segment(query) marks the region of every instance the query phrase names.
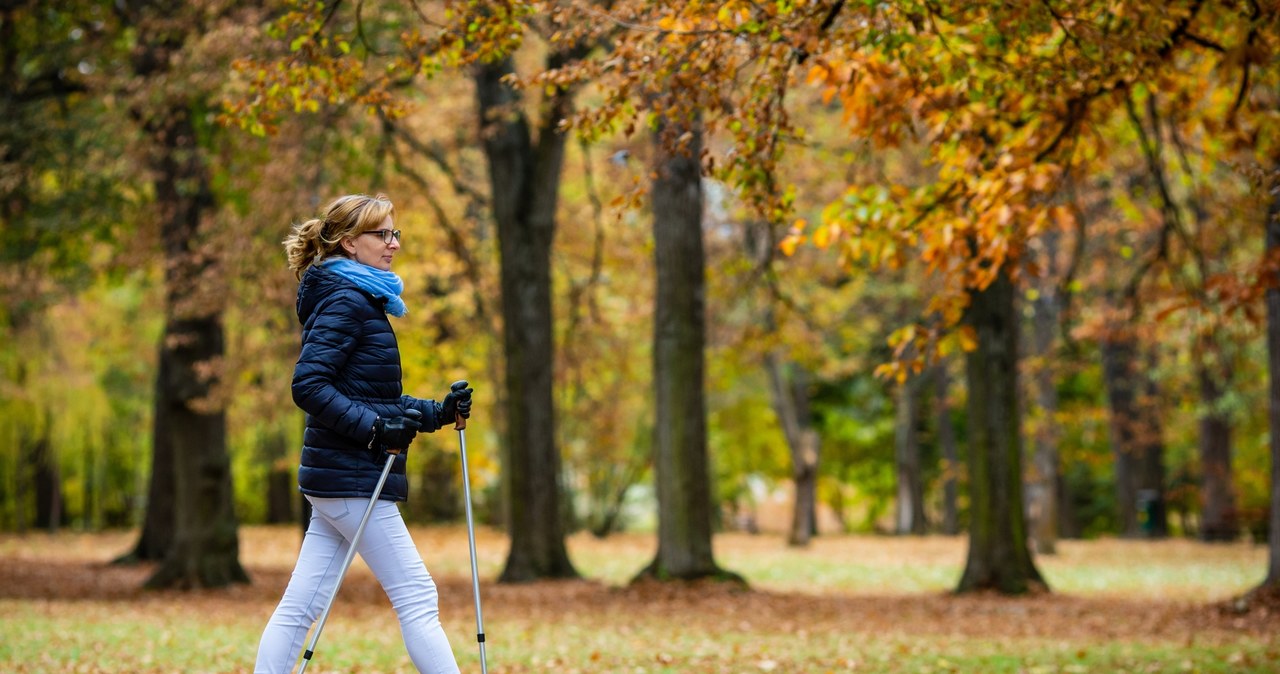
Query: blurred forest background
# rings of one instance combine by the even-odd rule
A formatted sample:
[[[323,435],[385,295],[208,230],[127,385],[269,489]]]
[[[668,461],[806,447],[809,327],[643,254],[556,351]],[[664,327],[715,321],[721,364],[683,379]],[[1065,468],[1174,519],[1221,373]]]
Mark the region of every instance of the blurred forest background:
[[[1276,521],[1273,434],[1280,300],[1275,279],[1280,241],[1280,11],[1271,0],[964,2],[803,0],[470,2],[436,1],[19,1],[0,3],[0,284],[0,530],[139,528],[137,559],[224,559],[222,572],[164,564],[152,583],[195,586],[237,581],[235,524],[297,522],[303,514],[294,479],[303,421],[288,392],[300,337],[281,239],[339,194],[385,192],[395,202],[408,316],[396,321],[407,393],[436,399],[465,377],[477,391],[467,448],[479,517],[514,537],[503,579],[573,576],[562,542],[568,532],[652,531],[694,553],[695,566],[655,559],[660,576],[715,572],[705,540],[713,530],[784,531],[794,546],[831,532],[969,533],[967,585],[1022,592],[1038,576],[1011,548],[1052,555],[1057,539],[1110,536],[1265,542]],[[463,511],[456,439],[446,430],[415,444],[406,517],[413,523],[456,521]]]

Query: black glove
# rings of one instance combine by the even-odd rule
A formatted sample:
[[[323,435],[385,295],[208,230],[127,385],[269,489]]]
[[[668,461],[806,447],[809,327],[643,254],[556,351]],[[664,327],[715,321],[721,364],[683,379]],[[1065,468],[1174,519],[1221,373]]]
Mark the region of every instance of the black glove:
[[[402,416],[386,418],[379,417],[374,425],[374,435],[370,444],[371,449],[379,449],[385,452],[392,449],[407,450],[421,427],[420,419],[422,415],[417,409],[410,409]]]
[[[456,422],[456,417],[469,418],[472,400],[473,389],[468,387],[468,382],[464,380],[453,383],[450,390],[441,403],[436,403],[436,424],[442,428],[447,424]]]

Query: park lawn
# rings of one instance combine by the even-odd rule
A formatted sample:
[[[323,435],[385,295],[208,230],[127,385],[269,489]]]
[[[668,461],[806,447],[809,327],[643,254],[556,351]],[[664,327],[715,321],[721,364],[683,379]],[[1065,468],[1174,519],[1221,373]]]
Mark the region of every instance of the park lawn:
[[[721,535],[715,538],[717,561],[749,579],[751,592],[715,584],[674,585],[626,583],[654,554],[650,535],[626,534],[601,541],[581,535],[570,539],[571,557],[588,580],[501,586],[493,583],[505,556],[505,537],[485,529],[478,538],[489,668],[494,674],[524,672],[611,672],[631,674],[673,672],[1280,672],[1280,614],[1274,609],[1236,613],[1228,601],[1262,580],[1266,548],[1247,544],[1209,546],[1191,542],[1063,541],[1058,555],[1037,560],[1054,593],[1036,597],[955,596],[949,593],[963,566],[966,540],[959,538],[822,537],[806,550],[791,550],[776,536]],[[255,583],[223,590],[188,593],[140,591],[148,569],[106,565],[133,541],[133,533],[0,536],[0,672],[248,672],[265,622],[288,576],[299,539],[293,528],[251,527],[242,530],[242,560]],[[411,672],[391,609],[365,567],[356,563],[309,672]],[[463,670],[479,672],[465,530],[456,526],[415,529],[415,538],[441,589],[443,620]]]

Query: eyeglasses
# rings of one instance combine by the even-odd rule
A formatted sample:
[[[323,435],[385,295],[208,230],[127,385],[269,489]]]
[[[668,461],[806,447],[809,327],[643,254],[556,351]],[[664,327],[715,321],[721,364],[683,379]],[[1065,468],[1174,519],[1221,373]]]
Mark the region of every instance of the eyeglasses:
[[[401,230],[379,229],[377,230],[371,230],[360,233],[363,234],[379,235],[385,245],[389,245],[393,239],[397,241],[401,241]]]

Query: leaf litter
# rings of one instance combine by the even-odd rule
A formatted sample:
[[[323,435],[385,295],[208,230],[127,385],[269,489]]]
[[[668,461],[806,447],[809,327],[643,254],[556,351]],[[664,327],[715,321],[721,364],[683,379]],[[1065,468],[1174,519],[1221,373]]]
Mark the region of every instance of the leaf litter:
[[[778,591],[708,581],[667,583],[647,581],[618,585],[592,580],[550,581],[500,586],[490,576],[481,578],[491,672],[751,672],[978,671],[964,661],[1000,662],[1007,653],[1016,663],[1005,671],[1046,672],[1095,671],[1099,652],[1113,665],[1132,671],[1205,671],[1194,657],[1201,649],[1228,649],[1222,671],[1280,670],[1280,601],[1275,594],[1212,601],[1138,596],[1083,596],[1059,592],[1027,597],[929,592]],[[190,660],[180,671],[249,671],[258,635],[289,577],[297,536],[279,536],[283,543],[260,539],[266,528],[248,533],[243,559],[253,583],[224,589],[181,592],[141,590],[151,565],[119,566],[108,562],[128,537],[11,537],[0,539],[0,616],[55,627],[51,651],[15,662],[0,638],[0,669],[22,672],[175,672],[172,653],[184,651],[193,629],[200,633],[208,670]],[[356,566],[348,576],[325,640],[333,642],[329,671],[409,671],[388,601],[367,569]],[[442,618],[464,671],[475,666],[473,609],[470,576],[436,571]],[[467,555],[456,529],[415,536],[429,560],[444,548]],[[1141,651],[1168,648],[1176,661],[1143,659]],[[359,652],[377,652],[376,659],[361,660]],[[94,634],[88,642],[76,634],[83,630]],[[502,549],[485,553],[500,561]]]

